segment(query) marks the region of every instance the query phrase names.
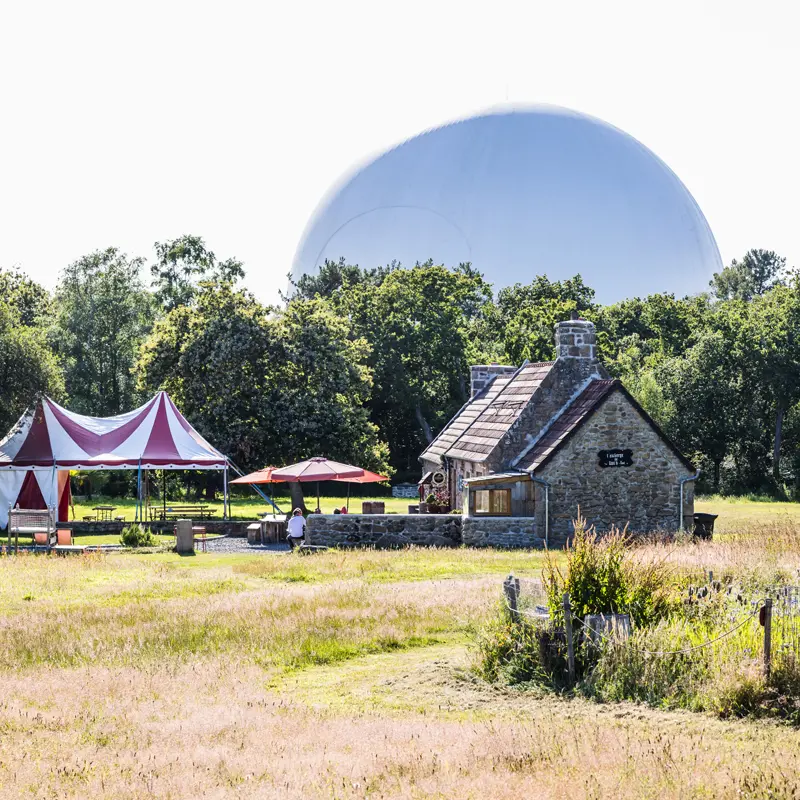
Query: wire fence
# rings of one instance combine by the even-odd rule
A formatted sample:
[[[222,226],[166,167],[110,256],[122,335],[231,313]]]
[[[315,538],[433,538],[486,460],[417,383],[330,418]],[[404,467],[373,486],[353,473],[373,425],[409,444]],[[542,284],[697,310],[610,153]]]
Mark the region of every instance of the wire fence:
[[[547,595],[540,580],[508,577],[503,585],[507,608],[512,620],[529,622],[550,629],[550,640],[543,646],[553,655],[565,656],[569,682],[574,682],[576,677],[576,653],[586,661],[586,652],[603,647],[623,648],[643,658],[702,658],[709,666],[736,663],[758,665],[768,677],[774,669],[793,668],[800,663],[800,586],[772,587],[765,592],[755,593],[728,580],[715,580],[713,572],[691,576],[684,590],[684,608],[680,623],[673,624],[664,640],[668,646],[648,646],[648,631],[638,630],[627,614],[593,614],[582,617],[573,614],[569,596],[565,595],[556,609],[558,620],[552,620]]]

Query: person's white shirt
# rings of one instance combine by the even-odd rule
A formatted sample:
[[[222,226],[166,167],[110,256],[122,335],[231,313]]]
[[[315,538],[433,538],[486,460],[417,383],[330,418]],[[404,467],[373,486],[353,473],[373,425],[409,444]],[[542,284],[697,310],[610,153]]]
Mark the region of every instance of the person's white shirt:
[[[305,528],[305,519],[300,515],[291,517],[287,524],[287,529],[288,535],[294,538],[301,538],[304,536]]]

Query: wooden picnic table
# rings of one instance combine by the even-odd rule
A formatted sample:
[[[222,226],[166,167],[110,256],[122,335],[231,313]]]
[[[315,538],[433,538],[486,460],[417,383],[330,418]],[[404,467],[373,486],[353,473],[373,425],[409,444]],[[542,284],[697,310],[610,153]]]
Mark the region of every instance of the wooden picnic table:
[[[93,507],[93,511],[97,512],[97,521],[111,521],[111,517],[113,513],[117,507],[113,506],[105,505],[101,505],[99,506]]]

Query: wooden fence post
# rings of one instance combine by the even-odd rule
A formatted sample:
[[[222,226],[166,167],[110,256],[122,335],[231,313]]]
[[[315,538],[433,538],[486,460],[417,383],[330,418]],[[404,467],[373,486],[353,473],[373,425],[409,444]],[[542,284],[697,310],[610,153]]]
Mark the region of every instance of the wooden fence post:
[[[520,587],[519,579],[515,579],[511,573],[504,582],[503,586],[512,621],[516,623],[519,619],[518,604],[519,587]]]
[[[575,662],[571,607],[568,593],[565,593],[563,599],[564,624],[567,643],[568,663],[568,672],[570,685],[574,685],[575,681]]]
[[[771,671],[771,633],[772,613],[773,601],[771,597],[767,597],[764,602],[764,614],[763,618],[764,622],[764,676],[769,679]]]

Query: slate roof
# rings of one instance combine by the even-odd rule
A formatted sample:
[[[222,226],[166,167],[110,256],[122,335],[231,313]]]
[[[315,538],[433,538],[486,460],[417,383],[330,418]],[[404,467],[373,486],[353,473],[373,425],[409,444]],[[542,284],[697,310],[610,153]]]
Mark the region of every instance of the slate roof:
[[[471,461],[483,461],[494,449],[531,400],[544,379],[550,371],[554,362],[526,363],[511,376],[499,376],[460,411],[423,454],[422,458],[434,458],[439,459],[443,456]]]
[[[625,388],[619,380],[596,379],[590,382],[586,387],[559,416],[527,455],[520,468],[528,472],[534,472],[545,464],[552,456],[591,416],[602,404],[605,399],[614,391],[622,392],[647,423],[690,471],[694,471],[694,467],[682,454]]]
[[[449,449],[466,430],[495,399],[511,380],[513,375],[497,375],[484,389],[479,392],[457,413],[423,453],[421,458],[433,459],[437,460],[446,454]]]

